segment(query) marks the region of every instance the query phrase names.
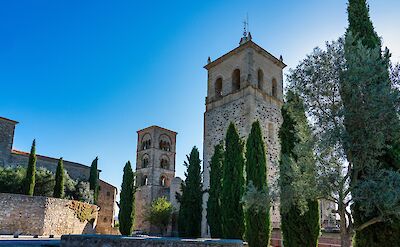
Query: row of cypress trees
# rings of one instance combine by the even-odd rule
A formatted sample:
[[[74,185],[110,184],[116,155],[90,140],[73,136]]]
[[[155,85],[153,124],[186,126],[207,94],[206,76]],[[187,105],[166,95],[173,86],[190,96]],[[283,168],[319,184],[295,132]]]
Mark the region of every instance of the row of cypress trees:
[[[226,133],[225,146],[222,144],[216,145],[210,164],[210,180],[209,199],[207,203],[207,218],[210,228],[211,236],[215,238],[225,238],[242,239],[244,235],[250,246],[268,246],[269,242],[271,229],[270,218],[270,204],[267,202],[260,206],[258,199],[264,202],[260,196],[268,195],[268,186],[267,179],[268,173],[266,157],[265,146],[262,135],[260,123],[257,121],[252,124],[251,130],[246,143],[246,160],[244,156],[244,145],[234,124],[230,124]],[[250,203],[246,200],[245,204],[247,204],[244,211],[243,204],[243,196],[249,192],[251,187],[255,200]],[[246,179],[243,172],[246,171]],[[244,188],[248,188],[247,192]]]
[[[207,218],[210,228],[211,236],[215,238],[233,238],[240,239],[245,238],[248,242],[250,247],[255,246],[259,247],[269,245],[271,231],[269,190],[267,181],[268,173],[268,168],[265,143],[263,139],[260,123],[256,121],[252,125],[244,150],[244,146],[233,123],[228,128],[225,141],[225,148],[222,144],[216,145],[210,164],[210,180],[209,199],[207,205]],[[286,103],[282,108],[283,122],[279,135],[282,144],[280,168],[281,173],[280,184],[281,194],[290,193],[293,177],[289,175],[294,172],[295,164],[302,173],[308,173],[309,177],[315,177],[315,161],[313,155],[311,132],[307,120],[303,103],[299,97],[292,92],[288,92]],[[303,210],[300,206],[291,201],[281,203],[281,216],[283,237],[285,246],[317,246],[320,231],[319,212],[319,204],[317,199],[307,201],[307,209]],[[316,186],[316,182],[311,180],[310,186]]]
[[[25,178],[23,184],[23,188],[24,194],[28,195],[33,196],[34,192],[35,185],[36,169],[36,163],[37,159],[36,154],[36,140],[33,140],[29,156],[27,170]],[[55,177],[55,184],[53,194],[54,198],[64,198],[65,192],[64,186],[65,180],[65,173],[63,161],[63,158],[60,158],[57,165]],[[90,178],[89,176],[90,189],[94,191],[94,203],[97,204],[98,192],[98,173],[97,164],[98,158],[96,157],[93,161],[90,170]]]

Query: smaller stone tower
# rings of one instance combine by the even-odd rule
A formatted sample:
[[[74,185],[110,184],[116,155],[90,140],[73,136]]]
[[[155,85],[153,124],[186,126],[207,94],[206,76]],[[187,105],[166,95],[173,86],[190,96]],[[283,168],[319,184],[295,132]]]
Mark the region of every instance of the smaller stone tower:
[[[15,126],[18,122],[6,118],[0,117],[0,166],[4,166],[8,163],[10,158],[13,145]]]
[[[152,232],[156,230],[144,219],[146,212],[152,201],[160,197],[164,196],[170,199],[170,186],[175,176],[176,137],[177,133],[173,131],[156,126],[152,126],[138,131],[137,159],[136,160],[136,182],[137,190],[135,196],[135,229],[147,232]]]

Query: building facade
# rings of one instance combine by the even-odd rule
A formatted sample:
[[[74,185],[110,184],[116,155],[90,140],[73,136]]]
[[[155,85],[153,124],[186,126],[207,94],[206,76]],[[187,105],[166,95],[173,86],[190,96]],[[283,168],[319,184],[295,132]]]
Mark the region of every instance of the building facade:
[[[208,64],[204,67],[208,72],[206,107],[204,118],[203,168],[203,187],[206,192],[209,188],[210,161],[216,145],[224,141],[227,129],[231,121],[235,124],[241,138],[245,140],[250,132],[252,123],[258,120],[261,126],[266,149],[269,182],[271,185],[278,174],[278,163],[280,148],[278,137],[278,131],[282,122],[282,118],[280,109],[283,104],[283,70],[286,66],[281,59],[275,57],[252,41],[250,34],[246,34],[241,40],[238,47],[212,62],[209,58]],[[210,236],[206,218],[207,210],[208,193],[204,193],[203,198],[202,227],[202,237]],[[278,204],[271,207],[271,219],[274,227],[279,227],[280,217]]]
[[[27,166],[30,153],[13,149],[13,139],[14,141],[15,128],[18,123],[17,121],[11,120],[6,118],[0,117],[0,166],[6,167]],[[98,202],[100,209],[98,216],[103,220],[99,220],[96,229],[98,233],[107,233],[111,232],[114,225],[114,217],[117,188],[99,179],[100,188],[104,187],[104,189],[99,190],[99,198]],[[64,168],[73,180],[88,180],[90,173],[90,166],[88,166],[75,162],[63,160]],[[54,173],[55,174],[59,158],[50,157],[37,154],[37,156],[36,166],[45,168]],[[108,219],[105,222],[104,219]]]
[[[159,197],[165,197],[171,201],[176,211],[179,206],[174,195],[180,190],[181,179],[175,177],[176,142],[176,132],[156,126],[152,126],[138,131],[136,167],[136,176],[135,213],[135,229],[148,233],[154,233],[158,230],[145,220],[145,215],[152,202]],[[177,225],[172,222],[169,232],[174,231],[172,226]]]

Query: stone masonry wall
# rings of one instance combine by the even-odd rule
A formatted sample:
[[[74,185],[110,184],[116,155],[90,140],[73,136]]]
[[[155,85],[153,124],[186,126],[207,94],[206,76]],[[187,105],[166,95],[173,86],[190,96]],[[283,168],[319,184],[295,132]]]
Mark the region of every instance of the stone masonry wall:
[[[12,234],[17,233],[27,235],[45,235],[80,234],[93,232],[91,224],[87,222],[82,222],[78,219],[74,210],[69,208],[69,206],[72,201],[63,199],[51,198],[47,197],[0,193],[0,234]]]

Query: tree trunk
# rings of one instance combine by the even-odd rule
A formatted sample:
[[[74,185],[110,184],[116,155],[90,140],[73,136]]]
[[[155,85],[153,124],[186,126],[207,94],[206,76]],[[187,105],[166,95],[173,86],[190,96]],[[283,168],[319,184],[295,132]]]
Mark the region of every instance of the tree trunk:
[[[339,206],[340,224],[340,231],[341,243],[341,247],[351,247],[351,240],[352,236],[351,234],[352,230],[350,224],[348,225],[347,223],[345,207],[342,205]]]
[[[341,232],[341,247],[351,247],[351,234],[350,234],[346,232],[342,233],[344,232]]]

